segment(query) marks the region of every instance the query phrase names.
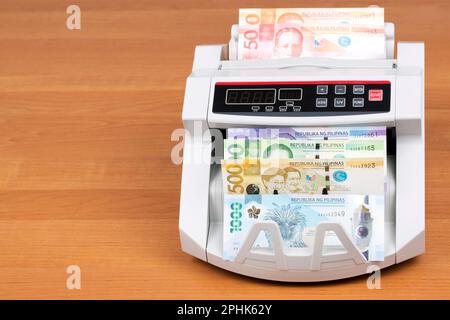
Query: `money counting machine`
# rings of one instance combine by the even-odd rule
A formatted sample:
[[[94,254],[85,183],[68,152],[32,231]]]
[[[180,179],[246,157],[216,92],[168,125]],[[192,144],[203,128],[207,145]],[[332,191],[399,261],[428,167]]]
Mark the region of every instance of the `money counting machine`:
[[[225,45],[204,45],[196,47],[192,73],[187,80],[182,117],[185,129],[179,223],[182,250],[191,255],[226,270],[253,277],[273,280],[297,282],[322,281],[345,278],[363,274],[401,262],[424,253],[425,242],[424,193],[424,44],[419,42],[398,42],[397,57],[394,59],[394,24],[385,23],[386,60],[343,60],[323,58],[298,58],[240,61],[236,60],[237,26],[233,26],[230,43]],[[365,260],[350,241],[342,241],[345,250],[337,254],[325,254],[317,235],[314,245],[302,254],[291,255],[276,244],[280,237],[278,228],[258,221],[255,230],[271,231],[274,239],[273,252],[260,252],[252,247],[252,234],[247,239],[234,261],[222,260],[223,208],[223,190],[220,166],[221,146],[213,148],[214,142],[219,143],[218,133],[226,134],[226,129],[232,127],[280,127],[367,126],[387,126],[387,185],[385,193],[385,260],[374,262]],[[258,103],[241,104],[226,100],[227,91],[241,89],[266,91],[271,98],[271,104]],[[325,230],[335,230],[333,223],[318,226]],[[302,96],[288,93],[291,88],[301,89]]]

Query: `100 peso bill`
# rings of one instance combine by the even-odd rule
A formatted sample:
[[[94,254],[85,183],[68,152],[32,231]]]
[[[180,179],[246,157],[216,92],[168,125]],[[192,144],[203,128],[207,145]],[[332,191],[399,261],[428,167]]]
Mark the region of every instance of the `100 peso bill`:
[[[362,59],[384,59],[386,56],[384,26],[384,8],[295,8],[255,9],[240,9],[239,18],[238,60],[243,60],[300,57],[324,57]]]
[[[226,139],[224,145],[224,159],[266,158],[307,158],[312,159],[351,158],[366,158],[385,157],[386,153],[385,139],[378,139],[344,140],[299,140],[277,139]]]
[[[304,196],[294,195],[263,195],[262,197],[224,194],[223,248],[223,259],[232,261],[236,256],[252,226],[256,223],[262,221],[272,221],[277,222],[284,246],[288,250],[305,250],[305,248],[312,247],[317,226],[320,222],[329,221],[340,223],[349,237],[361,252],[371,261],[384,261],[384,197],[377,195],[341,195],[337,196],[325,195]],[[254,248],[272,248],[272,240],[269,234],[261,233],[255,241]],[[333,233],[327,233],[323,244],[327,247],[340,248],[340,242]]]
[[[259,195],[264,194],[352,194],[384,194],[385,182],[385,165],[384,158],[368,158],[342,159],[336,158],[334,159],[257,159],[223,160],[222,165],[222,173],[224,188],[224,193],[229,194]]]

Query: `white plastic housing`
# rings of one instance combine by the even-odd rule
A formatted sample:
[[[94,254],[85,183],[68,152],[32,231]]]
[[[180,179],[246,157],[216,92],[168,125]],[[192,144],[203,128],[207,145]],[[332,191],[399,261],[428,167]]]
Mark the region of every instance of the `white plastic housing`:
[[[386,35],[389,59],[381,60],[288,59],[263,61],[238,61],[228,60],[228,54],[234,54],[232,45],[197,46],[192,73],[187,80],[182,119],[186,130],[184,153],[179,224],[181,244],[183,251],[224,269],[254,277],[282,281],[323,281],[344,278],[372,272],[373,266],[386,267],[424,253],[425,236],[424,187],[424,44],[399,42],[397,48],[397,60],[392,59],[393,52],[394,26],[389,24],[387,30],[392,34]],[[329,223],[319,226],[314,246],[299,255],[274,244],[274,252],[255,251],[252,247],[252,239],[261,229],[271,232],[276,243],[280,236],[277,225],[264,222],[255,225],[234,261],[223,261],[222,256],[222,186],[220,164],[211,164],[211,137],[221,133],[215,129],[225,129],[231,127],[300,126],[355,126],[360,125],[381,125],[396,129],[396,155],[388,157],[388,189],[386,195],[385,234],[385,260],[381,262],[367,262],[361,255],[337,224]],[[212,113],[212,105],[215,82],[258,81],[294,81],[344,80],[387,80],[391,82],[391,112],[345,116],[312,117],[240,116]],[[331,229],[339,234],[346,250],[322,254],[321,233]]]

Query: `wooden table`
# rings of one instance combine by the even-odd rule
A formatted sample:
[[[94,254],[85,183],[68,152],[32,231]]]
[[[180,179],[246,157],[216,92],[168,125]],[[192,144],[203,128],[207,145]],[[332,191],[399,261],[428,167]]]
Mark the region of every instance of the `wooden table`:
[[[237,8],[252,6],[252,1],[181,1],[77,0],[82,12],[82,30],[66,29],[66,2],[55,0],[1,0],[0,5],[0,298],[147,298],[247,298],[251,299],[362,298],[388,299],[393,298],[450,298],[450,186],[450,129],[449,91],[450,70],[449,1],[378,1],[386,10],[386,20],[396,22],[398,40],[424,40],[426,44],[426,170],[427,254],[405,263],[382,271],[382,290],[367,290],[365,276],[347,280],[317,284],[286,284],[253,279],[226,272],[180,252],[178,218],[181,167],[171,163],[170,152],[175,143],[170,140],[171,131],[182,126],[181,117],[185,80],[190,73],[195,45],[228,42],[230,25],[237,22]],[[66,290],[66,267],[77,264],[81,269],[81,290]],[[367,6],[372,1],[347,1],[346,6]],[[278,1],[277,6],[291,7],[299,4],[294,1]],[[337,6],[336,1],[321,1],[322,6]],[[316,1],[303,1],[304,7],[317,5]],[[260,5],[271,6],[274,1],[262,1]]]

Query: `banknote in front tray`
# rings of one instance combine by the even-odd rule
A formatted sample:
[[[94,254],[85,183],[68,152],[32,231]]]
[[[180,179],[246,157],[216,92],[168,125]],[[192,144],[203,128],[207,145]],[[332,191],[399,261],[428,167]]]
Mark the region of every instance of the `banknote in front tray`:
[[[325,57],[363,59],[382,59],[386,57],[384,28],[384,8],[344,8],[340,9],[322,8],[260,9],[254,8],[252,9],[240,9],[239,18],[238,60],[302,57]]]
[[[337,139],[341,140],[354,139],[358,139],[356,140],[379,138],[386,139],[386,127],[378,126],[371,126],[367,127],[306,127],[302,128],[298,127],[262,128],[231,128],[227,129],[227,139],[246,139],[250,140],[265,139],[275,139],[279,138],[292,140],[317,139]]]
[[[222,164],[222,172],[224,187],[224,193],[233,194],[284,194],[288,193],[297,194],[349,194],[353,193],[362,194],[384,194],[385,183],[385,166],[383,158],[372,158],[338,159],[258,159],[224,160]]]
[[[385,144],[385,139],[379,138],[374,139],[348,140],[323,140],[319,141],[309,140],[267,139],[226,139],[224,145],[224,159],[264,158],[303,158],[316,159],[345,158],[356,158],[385,157],[386,153]]]
[[[321,222],[328,221],[337,222],[341,224],[349,237],[369,261],[384,261],[384,195],[340,195],[336,196],[326,195],[305,196],[287,195],[264,195],[260,197],[256,196],[232,195],[224,194],[223,248],[223,259],[228,260],[233,260],[238,252],[252,226],[256,223],[262,221],[275,221],[278,225],[285,248],[311,248],[313,243],[317,225]],[[261,233],[255,241],[254,248],[271,248],[272,241],[269,233]],[[340,247],[341,243],[334,233],[327,233],[324,243],[326,247],[335,249]]]

